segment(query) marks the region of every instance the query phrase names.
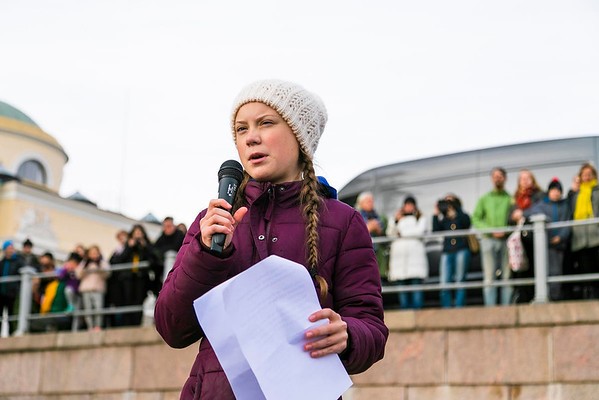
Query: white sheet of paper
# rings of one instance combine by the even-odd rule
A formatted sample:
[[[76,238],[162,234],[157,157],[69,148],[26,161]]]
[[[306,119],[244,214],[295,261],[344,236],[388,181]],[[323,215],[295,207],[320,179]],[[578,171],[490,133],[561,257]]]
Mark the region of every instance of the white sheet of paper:
[[[196,314],[206,336],[210,341],[238,399],[338,399],[352,384],[337,354],[315,359],[303,350],[305,331],[316,325],[308,321],[308,316],[320,308],[311,279],[305,267],[277,256],[270,256],[242,273],[216,287],[194,302]]]

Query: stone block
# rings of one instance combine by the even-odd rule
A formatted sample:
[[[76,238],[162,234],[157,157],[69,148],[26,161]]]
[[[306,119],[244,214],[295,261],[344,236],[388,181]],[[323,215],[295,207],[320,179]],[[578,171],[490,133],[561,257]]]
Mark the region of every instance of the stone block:
[[[392,331],[414,330],[416,326],[415,311],[411,310],[399,311],[398,309],[393,311],[387,311],[384,316],[385,320],[385,325]]]
[[[581,400],[596,400],[599,396],[599,382],[594,384],[566,384],[556,385],[558,388],[557,393],[559,393],[559,397],[553,398],[550,400],[568,400],[572,399]]]
[[[555,380],[562,382],[599,382],[599,325],[575,325],[564,327],[555,327],[553,333],[554,369]]]
[[[56,347],[67,349],[68,348],[85,348],[101,346],[103,342],[104,332],[102,331],[96,332],[80,331],[78,332],[58,332],[56,339]]]
[[[153,326],[149,327],[134,327],[110,329],[105,331],[104,340],[104,345],[132,345],[151,344],[162,343],[163,340]]]
[[[18,394],[20,395],[12,395],[4,396],[0,397],[3,400],[61,400],[58,395],[54,396],[54,395],[50,396],[34,395],[22,395]]]
[[[42,358],[42,354],[35,352],[28,352],[26,353],[16,353],[2,354],[0,357],[0,398],[5,398],[4,395],[13,394],[35,394],[39,393]],[[0,342],[4,340],[0,338]]]
[[[180,390],[178,391],[171,391],[164,393],[163,398],[163,400],[180,400]]]
[[[91,396],[90,400],[117,400],[132,399],[133,395],[132,392],[126,392],[122,393],[95,393]]]
[[[379,400],[403,400],[407,399],[404,394],[406,389],[402,386],[386,386],[384,387],[353,387],[343,394],[343,400],[372,400],[374,399]]]
[[[449,384],[472,385],[523,383],[547,383],[550,379],[550,342],[549,329],[541,327],[515,329],[492,329],[453,331],[448,332],[448,380]]]
[[[407,390],[407,399],[412,400],[436,400],[440,399],[447,400],[510,400],[507,386],[445,386],[423,387],[409,387]]]
[[[43,349],[49,349],[55,347],[57,333],[49,333],[47,334],[30,334],[17,337],[11,337],[0,339],[0,353],[7,352],[14,352],[20,350],[25,350],[27,351]]]
[[[191,345],[184,349],[174,349],[163,343],[162,344],[139,346],[134,349],[134,365],[132,385],[133,389],[138,390],[180,390],[187,379],[192,366],[198,351],[197,345]]]
[[[595,301],[580,301],[576,302],[562,302],[543,304],[535,304],[518,306],[518,321],[520,325],[561,325],[575,323],[595,323],[599,322],[599,302]]]
[[[550,384],[552,385],[518,386],[512,386],[510,389],[511,400],[537,400],[541,399],[546,400],[596,400],[599,392],[599,384]]]
[[[507,307],[504,306],[500,307],[475,307],[440,309],[430,309],[422,310],[416,313],[416,323],[417,329],[451,329],[511,327],[515,325],[517,318],[517,314],[516,307],[509,306]]]
[[[441,331],[432,331],[428,332],[392,332],[388,339],[383,360],[379,361],[364,373],[352,376],[352,380],[359,385],[365,383],[374,385],[391,384],[418,384],[437,383],[443,381],[444,377],[446,332]]]
[[[163,400],[163,396],[162,393],[158,392],[135,392],[135,395],[128,398],[131,400]]]
[[[132,349],[120,347],[106,347],[102,348],[78,349],[44,352],[42,362],[41,393],[54,393],[59,392],[67,394],[119,391],[128,390],[130,386],[132,370]]]

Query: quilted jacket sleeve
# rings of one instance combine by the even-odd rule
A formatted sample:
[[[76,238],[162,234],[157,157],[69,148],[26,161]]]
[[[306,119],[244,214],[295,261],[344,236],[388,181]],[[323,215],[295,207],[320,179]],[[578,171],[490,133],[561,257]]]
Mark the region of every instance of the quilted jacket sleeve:
[[[335,303],[334,307],[348,325],[349,341],[349,348],[340,356],[349,374],[361,373],[377,361],[383,358],[384,350],[388,335],[388,329],[385,325],[381,289],[381,281],[371,238],[364,222],[358,213],[354,213],[341,240],[339,252],[335,267],[333,294]]]

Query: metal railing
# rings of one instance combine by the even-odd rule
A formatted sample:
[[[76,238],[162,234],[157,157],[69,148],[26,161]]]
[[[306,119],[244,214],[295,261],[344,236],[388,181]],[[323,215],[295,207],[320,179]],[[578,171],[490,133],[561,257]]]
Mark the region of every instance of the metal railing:
[[[143,304],[117,307],[112,306],[97,310],[88,310],[76,309],[72,311],[54,312],[36,314],[32,314],[31,310],[33,295],[33,279],[55,279],[59,276],[57,271],[40,273],[30,266],[25,266],[19,270],[20,276],[16,276],[0,277],[0,284],[5,283],[20,282],[18,314],[5,318],[2,317],[3,310],[0,310],[0,326],[17,321],[17,328],[13,335],[16,336],[21,336],[30,331],[30,321],[41,320],[49,320],[70,317],[72,318],[72,330],[77,332],[79,324],[78,321],[80,317],[100,315],[108,315],[141,312],[153,320],[153,304],[151,310],[144,310]],[[129,270],[135,268],[141,270],[149,268],[150,264],[146,261],[134,263],[129,263],[115,264],[111,265],[110,271],[115,272]],[[164,258],[164,269],[163,280],[172,268],[174,264],[177,252],[171,251],[166,251]],[[0,331],[6,331],[6,327]]]
[[[599,281],[599,273],[568,275],[548,276],[548,248],[547,231],[551,229],[588,225],[599,224],[599,218],[583,220],[557,222],[547,223],[547,217],[541,213],[530,217],[531,224],[520,226],[509,226],[498,228],[441,231],[428,233],[419,237],[424,240],[475,235],[480,239],[481,235],[497,232],[510,233],[517,230],[533,232],[534,265],[528,268],[534,268],[534,278],[521,278],[488,282],[482,281],[450,283],[439,283],[401,286],[393,285],[385,285],[382,289],[383,293],[393,293],[423,291],[434,291],[458,289],[472,289],[490,287],[519,286],[527,286],[534,285],[534,296],[533,303],[544,303],[549,302],[548,289],[548,283],[563,283]],[[374,237],[373,243],[388,243],[402,239],[389,237]]]
[[[599,281],[599,273],[570,275],[548,276],[548,261],[547,230],[557,228],[599,224],[599,218],[581,220],[547,223],[545,215],[539,214],[531,217],[531,224],[520,227],[510,226],[498,228],[430,232],[420,237],[424,240],[441,239],[448,237],[475,235],[479,238],[483,235],[495,232],[503,232],[510,233],[518,229],[525,231],[532,231],[534,236],[533,244],[534,250],[534,278],[524,278],[487,282],[483,280],[479,281],[452,283],[441,283],[401,286],[383,286],[383,293],[392,293],[420,291],[433,291],[459,289],[472,289],[490,287],[517,286],[527,286],[534,285],[534,303],[545,303],[549,301],[548,288],[549,283],[565,283],[595,281]],[[78,310],[71,312],[36,314],[31,314],[32,282],[34,278],[52,278],[57,276],[57,272],[37,273],[32,267],[25,267],[20,270],[21,276],[0,277],[0,283],[20,282],[19,301],[19,312],[17,316],[10,316],[9,321],[19,321],[14,335],[23,335],[29,331],[29,322],[38,319],[69,317],[77,318],[92,315],[106,315],[139,312],[144,312],[143,305],[112,307],[92,311]],[[176,252],[166,252],[164,266],[164,278],[173,266]],[[127,270],[133,268],[133,263],[125,264],[111,265],[111,271]],[[375,237],[373,243],[390,243],[399,238],[385,237]],[[148,262],[142,262],[135,265],[138,269],[149,267]],[[77,330],[77,324],[73,324],[73,330]],[[145,312],[153,313],[153,309]]]

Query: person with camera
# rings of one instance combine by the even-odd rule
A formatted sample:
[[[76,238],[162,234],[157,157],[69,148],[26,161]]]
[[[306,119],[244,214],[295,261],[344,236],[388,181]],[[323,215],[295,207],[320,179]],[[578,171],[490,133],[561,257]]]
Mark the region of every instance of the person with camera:
[[[440,283],[445,284],[451,282],[459,283],[465,281],[470,262],[471,254],[466,236],[448,236],[444,238],[439,268],[440,274]],[[461,200],[453,194],[449,194],[438,201],[434,209],[432,223],[433,232],[438,231],[451,231],[469,229],[471,225],[470,216],[462,211]],[[466,303],[466,290],[462,288],[454,290],[440,290],[440,300],[442,308],[457,307],[463,307]]]
[[[396,213],[394,223],[390,223],[386,231],[388,237],[399,237],[391,243],[388,279],[390,283],[398,285],[420,285],[428,277],[429,269],[425,246],[422,239],[427,227],[426,219],[417,207],[415,197],[407,196],[404,200],[403,206]],[[409,292],[399,292],[400,309],[419,309],[423,307],[424,297],[422,290],[414,290]]]

